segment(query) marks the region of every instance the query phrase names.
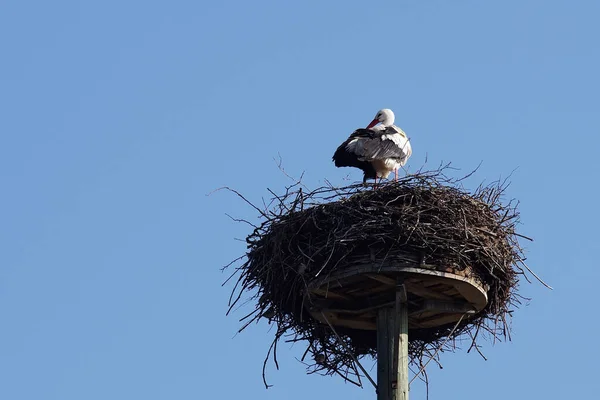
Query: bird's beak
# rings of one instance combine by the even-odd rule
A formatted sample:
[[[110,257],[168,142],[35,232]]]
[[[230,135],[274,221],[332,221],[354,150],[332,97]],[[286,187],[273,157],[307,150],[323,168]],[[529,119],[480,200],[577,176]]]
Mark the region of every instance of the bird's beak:
[[[378,119],[373,119],[369,125],[368,125],[366,129],[370,129],[371,128],[380,122]]]

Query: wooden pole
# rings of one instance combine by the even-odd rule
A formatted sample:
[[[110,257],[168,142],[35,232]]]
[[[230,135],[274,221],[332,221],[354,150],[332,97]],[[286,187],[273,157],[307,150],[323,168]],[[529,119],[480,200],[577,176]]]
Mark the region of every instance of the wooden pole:
[[[395,307],[380,308],[377,317],[377,386],[378,400],[408,400],[408,314],[406,304],[406,289],[400,282],[397,286]]]
[[[399,282],[398,281],[396,293],[396,317],[398,345],[398,350],[396,359],[397,383],[396,400],[408,400],[409,396],[408,354],[408,318],[407,293],[404,285]]]
[[[377,321],[377,400],[393,400],[392,385],[393,355],[394,333],[393,324],[394,318],[394,308],[383,308],[378,310]]]

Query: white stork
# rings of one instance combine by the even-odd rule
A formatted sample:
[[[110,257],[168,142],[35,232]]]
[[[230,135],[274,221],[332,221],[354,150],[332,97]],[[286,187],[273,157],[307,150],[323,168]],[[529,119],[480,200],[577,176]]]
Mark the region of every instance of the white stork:
[[[364,129],[358,129],[351,134],[347,140],[338,147],[332,158],[336,167],[353,167],[360,168],[364,173],[363,183],[366,184],[366,179],[374,179],[377,184],[377,178],[387,178],[393,170],[395,174],[395,181],[398,177],[397,172],[398,168],[404,166],[412,153],[411,145],[404,131],[394,125],[395,115],[390,109],[382,109],[376,115],[372,122]]]

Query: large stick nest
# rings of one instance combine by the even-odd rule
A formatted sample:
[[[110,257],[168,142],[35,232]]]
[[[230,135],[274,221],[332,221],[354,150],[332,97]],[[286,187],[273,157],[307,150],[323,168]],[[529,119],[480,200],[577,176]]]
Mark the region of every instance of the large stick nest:
[[[282,195],[274,195],[270,204],[255,208],[260,214],[261,222],[246,239],[248,250],[233,275],[238,278],[230,300],[230,311],[238,304],[244,293],[248,293],[255,308],[251,313],[242,318],[243,328],[263,317],[275,324],[274,339],[263,366],[272,354],[276,365],[277,342],[282,338],[289,342],[304,342],[308,346],[301,360],[307,364],[309,373],[337,374],[354,383],[360,384],[360,375],[355,360],[376,355],[376,332],[350,329],[337,329],[337,335],[326,325],[311,317],[306,308],[305,297],[307,286],[316,276],[321,278],[349,267],[358,259],[376,256],[380,262],[408,251],[418,253],[428,265],[452,266],[456,271],[469,267],[479,280],[488,286],[488,305],[475,316],[460,322],[408,333],[410,362],[418,367],[438,350],[454,350],[459,336],[469,340],[469,349],[479,350],[477,339],[484,333],[492,340],[510,338],[509,315],[520,299],[516,292],[519,277],[527,268],[515,228],[519,219],[516,201],[504,203],[502,197],[507,182],[497,182],[479,187],[471,193],[462,187],[461,179],[449,179],[442,170],[416,174],[380,186],[374,190],[355,185],[339,188],[328,186],[310,191],[300,183],[288,187]]]

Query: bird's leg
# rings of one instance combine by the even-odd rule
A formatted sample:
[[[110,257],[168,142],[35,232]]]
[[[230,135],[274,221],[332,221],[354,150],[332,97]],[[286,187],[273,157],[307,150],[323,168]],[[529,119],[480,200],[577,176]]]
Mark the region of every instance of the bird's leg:
[[[394,169],[395,176],[395,180],[397,183],[398,179],[398,170],[396,169]]]
[[[379,179],[379,181],[378,183],[377,177],[376,175],[375,180],[374,190],[375,189],[379,188],[378,187],[378,184],[381,184],[382,180],[382,178]]]

